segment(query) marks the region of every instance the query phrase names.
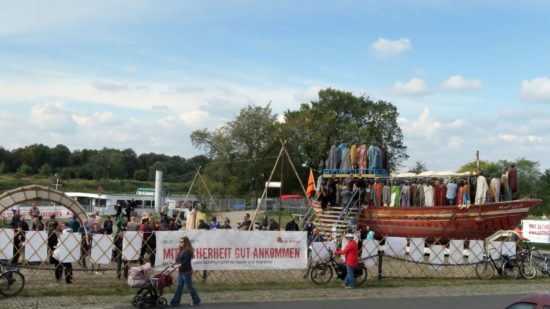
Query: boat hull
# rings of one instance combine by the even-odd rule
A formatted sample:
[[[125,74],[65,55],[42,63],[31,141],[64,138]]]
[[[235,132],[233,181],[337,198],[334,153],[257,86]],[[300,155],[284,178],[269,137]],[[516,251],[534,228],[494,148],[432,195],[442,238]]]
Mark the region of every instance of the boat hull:
[[[536,199],[523,199],[514,201],[474,205],[468,207],[448,206],[426,207],[391,208],[369,208],[364,210],[363,215],[359,220],[361,224],[368,225],[379,236],[421,237],[434,241],[445,241],[451,239],[484,239],[499,230],[511,229],[523,219],[529,211],[542,201]]]

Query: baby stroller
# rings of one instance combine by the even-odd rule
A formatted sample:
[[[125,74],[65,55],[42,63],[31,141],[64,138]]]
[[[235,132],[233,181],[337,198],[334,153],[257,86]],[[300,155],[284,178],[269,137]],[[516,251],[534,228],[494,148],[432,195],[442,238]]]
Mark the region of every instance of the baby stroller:
[[[150,276],[151,268],[150,262],[143,265],[130,268],[128,280],[128,286],[132,288],[138,288],[139,290],[134,297],[131,302],[132,305],[141,309],[145,308],[147,306],[158,306],[162,307],[168,304],[167,298],[162,297],[163,288],[172,285],[173,281],[170,275],[174,270],[168,272],[169,267],[165,268],[162,272],[154,276]]]

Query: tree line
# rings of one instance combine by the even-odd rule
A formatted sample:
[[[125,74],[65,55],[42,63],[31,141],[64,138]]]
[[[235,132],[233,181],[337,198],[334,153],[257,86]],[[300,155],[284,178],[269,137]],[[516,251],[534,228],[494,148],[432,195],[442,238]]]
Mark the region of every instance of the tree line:
[[[0,146],[0,173],[11,173],[17,176],[25,176],[40,175],[48,177],[56,174],[61,179],[87,179],[91,180],[110,179],[133,179],[141,181],[154,181],[156,170],[163,170],[165,178],[182,180],[182,175],[190,175],[186,178],[191,178],[196,166],[206,164],[210,161],[206,156],[200,155],[188,159],[178,156],[168,156],[163,154],[149,153],[137,155],[134,150],[130,149],[118,150],[120,149],[104,148],[99,150],[87,149],[70,151],[66,145],[57,145],[53,148],[42,144],[34,144],[9,151]]]

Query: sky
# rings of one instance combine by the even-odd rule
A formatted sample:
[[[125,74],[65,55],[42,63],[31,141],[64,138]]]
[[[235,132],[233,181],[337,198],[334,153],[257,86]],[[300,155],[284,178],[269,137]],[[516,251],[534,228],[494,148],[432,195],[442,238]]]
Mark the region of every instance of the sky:
[[[529,0],[523,1],[399,1],[395,0],[377,1],[269,1],[150,1],[146,0],[76,1],[0,1],[0,146],[10,150],[36,143],[52,146],[62,143],[71,149],[132,148],[139,154],[152,152],[190,157],[203,153],[191,145],[189,135],[194,129],[212,130],[232,120],[245,105],[270,105],[279,116],[317,98],[318,90],[329,87],[393,103],[399,110],[399,121],[410,158],[401,165],[404,170],[421,160],[431,170],[455,170],[474,159],[478,149],[482,160],[496,161],[523,158],[539,162],[542,170],[550,167],[550,2]]]

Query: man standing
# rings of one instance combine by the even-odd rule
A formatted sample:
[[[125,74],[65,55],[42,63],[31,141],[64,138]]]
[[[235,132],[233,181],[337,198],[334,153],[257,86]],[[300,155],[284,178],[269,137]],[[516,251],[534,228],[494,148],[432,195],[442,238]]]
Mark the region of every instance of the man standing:
[[[286,224],[285,229],[285,231],[299,231],[299,227],[297,223],[296,224],[295,219],[294,217]]]
[[[347,274],[344,283],[346,288],[355,288],[355,277],[354,272],[358,265],[359,254],[358,253],[358,245],[353,238],[354,238],[354,234],[349,233],[345,235],[345,236],[348,243],[344,249],[336,251],[335,254],[340,255],[345,254],[345,261]]]

